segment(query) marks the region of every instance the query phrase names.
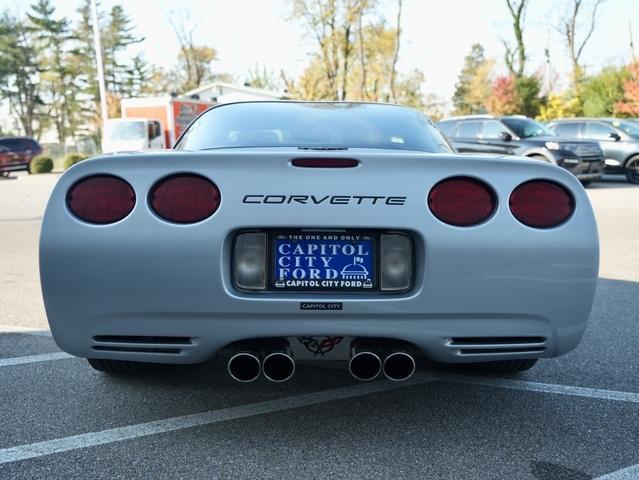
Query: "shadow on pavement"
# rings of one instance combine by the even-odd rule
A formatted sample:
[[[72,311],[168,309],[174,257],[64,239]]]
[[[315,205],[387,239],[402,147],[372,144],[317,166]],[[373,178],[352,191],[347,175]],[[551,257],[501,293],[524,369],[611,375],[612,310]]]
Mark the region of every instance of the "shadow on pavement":
[[[587,480],[593,478],[592,476],[583,472],[559,465],[547,462],[532,462],[532,475],[539,480]]]
[[[587,187],[588,190],[592,189],[631,188],[639,188],[639,185],[629,183],[624,175],[606,175],[600,180],[594,182]]]

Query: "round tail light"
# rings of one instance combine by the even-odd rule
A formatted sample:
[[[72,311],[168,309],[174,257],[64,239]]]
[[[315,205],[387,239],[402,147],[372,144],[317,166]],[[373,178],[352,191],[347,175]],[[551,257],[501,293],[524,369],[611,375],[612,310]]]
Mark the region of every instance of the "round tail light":
[[[566,188],[554,182],[541,180],[535,180],[521,184],[511,193],[509,203],[511,212],[516,219],[525,225],[536,228],[550,228],[561,224],[567,220],[573,213],[575,206],[574,198]]]
[[[163,179],[156,183],[151,190],[149,200],[150,205],[157,215],[170,222],[186,224],[199,222],[213,215],[219,207],[221,198],[219,190],[215,184],[202,176],[191,174],[178,174]]]
[[[470,226],[478,224],[489,218],[496,209],[496,198],[492,189],[482,181],[473,178],[463,177],[453,177],[441,181],[432,188],[428,196],[428,205],[432,213],[440,220],[448,224],[456,226]]]
[[[83,179],[75,183],[67,193],[67,204],[69,209],[75,216],[84,221],[97,224],[110,224],[123,219],[133,210],[136,200],[135,192],[127,182],[120,178],[109,175],[95,175]]]

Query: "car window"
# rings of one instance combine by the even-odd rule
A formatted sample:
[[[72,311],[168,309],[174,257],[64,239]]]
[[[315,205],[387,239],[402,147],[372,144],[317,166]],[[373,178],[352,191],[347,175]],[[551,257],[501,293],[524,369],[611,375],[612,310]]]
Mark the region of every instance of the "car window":
[[[30,150],[34,151],[38,149],[38,145],[32,140],[24,138],[7,138],[3,139],[0,139],[0,144],[6,147],[12,151],[21,151]]]
[[[469,121],[467,122],[460,122],[457,133],[457,137],[464,138],[476,138],[480,136],[482,129],[482,121]]]
[[[520,138],[528,138],[540,136],[554,136],[555,134],[545,126],[538,122],[526,117],[505,117],[500,120]]]
[[[574,137],[572,138],[578,137],[580,123],[559,123],[552,126],[552,129],[557,135],[565,137]]]
[[[227,104],[212,108],[197,118],[177,143],[174,149],[199,150],[223,148],[264,147],[333,148],[369,148],[411,150],[427,152],[452,152],[451,147],[437,128],[422,113],[410,108],[379,104],[327,102],[246,102],[242,103]]]
[[[454,121],[444,121],[437,124],[440,129],[447,137],[452,138],[456,136],[456,128],[458,123]]]
[[[631,137],[635,139],[639,139],[639,124],[633,123],[626,121],[620,121],[616,120],[612,122],[612,125],[621,130]]]
[[[605,124],[597,122],[588,122],[586,126],[585,133],[584,137],[599,140],[612,140],[610,136],[611,133],[617,133],[613,128]]]
[[[505,127],[499,122],[494,120],[490,120],[483,123],[482,137],[485,139],[499,139],[501,133],[507,131]]]
[[[122,140],[137,140],[146,138],[147,132],[145,129],[145,121],[137,120],[125,121],[121,121],[108,122],[105,126],[104,131],[104,137],[105,139],[117,141]]]

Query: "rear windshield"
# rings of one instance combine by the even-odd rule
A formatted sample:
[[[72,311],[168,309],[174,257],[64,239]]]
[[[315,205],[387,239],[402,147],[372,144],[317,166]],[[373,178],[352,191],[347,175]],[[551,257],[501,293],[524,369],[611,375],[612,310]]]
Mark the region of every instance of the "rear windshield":
[[[281,102],[255,102],[224,105],[211,109],[196,119],[176,145],[175,149],[194,150],[246,147],[284,147],[371,148],[410,150],[429,152],[451,152],[450,147],[439,132],[425,116],[413,109],[389,105],[375,104]]]
[[[0,140],[0,146],[3,146],[12,151],[24,151],[28,150],[35,151],[39,149],[38,144],[33,140],[26,138],[5,138]]]

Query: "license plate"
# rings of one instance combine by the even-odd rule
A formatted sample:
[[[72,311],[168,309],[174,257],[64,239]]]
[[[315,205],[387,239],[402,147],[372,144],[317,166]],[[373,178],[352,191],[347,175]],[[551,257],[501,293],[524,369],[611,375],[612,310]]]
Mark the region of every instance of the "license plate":
[[[278,290],[328,290],[367,291],[377,289],[375,272],[377,239],[373,236],[354,233],[303,233],[275,234],[272,243],[273,253],[272,288]]]

